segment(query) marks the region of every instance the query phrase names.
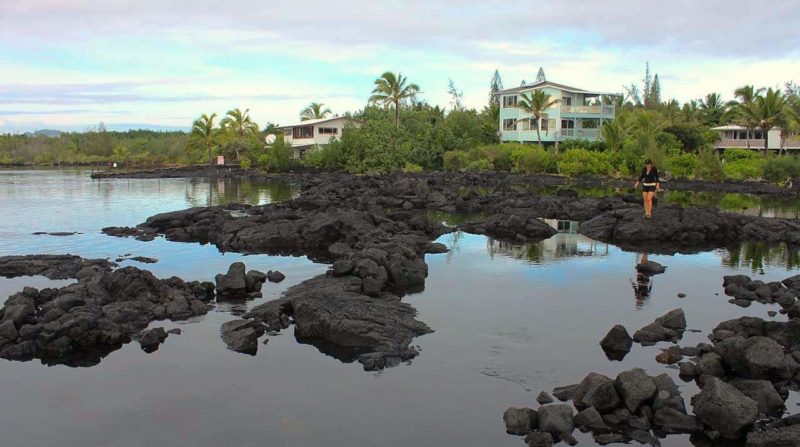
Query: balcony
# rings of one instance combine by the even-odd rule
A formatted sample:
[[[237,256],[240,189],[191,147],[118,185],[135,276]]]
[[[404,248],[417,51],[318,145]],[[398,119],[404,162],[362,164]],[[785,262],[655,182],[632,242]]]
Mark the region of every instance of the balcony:
[[[561,105],[561,115],[604,115],[613,116],[615,113],[615,105],[603,105],[581,106]]]
[[[721,139],[715,143],[715,147],[720,148],[748,148],[748,140],[749,142],[749,147],[757,149],[763,149],[764,145],[764,139]]]
[[[599,129],[565,129],[561,128],[560,131],[560,135],[562,139],[584,139],[595,140],[599,139]]]

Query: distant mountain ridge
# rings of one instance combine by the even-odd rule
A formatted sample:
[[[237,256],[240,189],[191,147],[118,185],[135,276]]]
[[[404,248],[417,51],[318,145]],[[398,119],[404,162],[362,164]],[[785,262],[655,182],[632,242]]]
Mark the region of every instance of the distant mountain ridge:
[[[96,130],[97,125],[70,125],[68,126],[59,126],[61,129],[52,129],[48,128],[25,131],[22,129],[5,129],[0,126],[0,134],[8,132],[13,134],[15,133],[33,136],[59,137],[62,133],[75,132],[79,133]],[[123,132],[131,130],[147,130],[159,132],[172,132],[176,131],[185,132],[189,132],[192,128],[184,126],[177,126],[159,125],[135,123],[108,123],[103,126],[109,131],[116,131]]]

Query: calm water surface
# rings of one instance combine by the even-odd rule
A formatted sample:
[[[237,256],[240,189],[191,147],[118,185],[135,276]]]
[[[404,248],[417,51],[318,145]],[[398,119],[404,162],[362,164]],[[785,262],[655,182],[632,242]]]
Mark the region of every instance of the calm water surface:
[[[291,198],[297,191],[286,183],[254,184],[246,181],[164,180],[90,180],[86,171],[0,171],[0,254],[71,253],[89,257],[114,257],[128,253],[160,259],[155,265],[129,264],[152,271],[161,278],[176,275],[188,280],[210,280],[234,261],[243,260],[249,268],[281,270],[288,276],[284,284],[265,284],[264,297],[241,306],[220,305],[205,316],[186,322],[155,322],[152,326],[181,327],[183,334],[169,337],[157,352],[147,355],[134,342],[108,355],[98,366],[83,368],[0,361],[0,431],[5,446],[285,445],[300,446],[523,446],[521,438],[505,434],[501,416],[507,406],[535,406],[537,392],[576,382],[592,370],[610,375],[639,365],[652,374],[670,373],[683,388],[686,399],[697,388],[677,380],[677,372],[654,362],[658,349],[635,346],[623,362],[608,362],[597,343],[613,324],[623,323],[631,332],[671,309],[684,307],[689,327],[703,332],[686,332],[682,345],[699,343],[719,321],[743,315],[766,317],[772,307],[756,304],[745,310],[728,304],[721,292],[722,275],[741,272],[776,281],[796,273],[797,253],[778,247],[752,246],[687,255],[649,257],[668,266],[667,273],[654,277],[651,297],[638,301],[631,285],[639,255],[574,234],[575,223],[550,222],[564,231],[549,240],[526,246],[508,245],[479,236],[454,232],[439,239],[452,249],[449,253],[425,257],[431,269],[424,291],[405,298],[435,332],[415,340],[422,352],[412,363],[377,373],[364,372],[359,364],[345,364],[295,340],[290,330],[274,337],[252,357],[228,351],[218,335],[220,325],[248,308],[280,295],[288,287],[327,269],[304,258],[221,254],[213,247],[156,240],[148,243],[104,236],[98,230],[107,225],[135,225],[154,213],[201,205],[240,202],[256,204]],[[7,296],[26,285],[55,287],[71,282],[32,277],[0,280],[0,296]],[[64,237],[30,235],[35,231],[78,231],[84,234]],[[688,445],[686,437],[668,437],[662,445]],[[576,432],[583,445],[592,445],[591,438]],[[793,394],[787,407],[794,410],[797,399]]]

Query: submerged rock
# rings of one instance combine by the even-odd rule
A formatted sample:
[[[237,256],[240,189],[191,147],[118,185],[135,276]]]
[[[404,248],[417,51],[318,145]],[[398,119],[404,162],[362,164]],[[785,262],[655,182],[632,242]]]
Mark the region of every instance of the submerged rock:
[[[230,350],[252,355],[256,354],[258,346],[258,338],[264,334],[265,330],[265,326],[261,323],[249,320],[233,320],[223,324],[221,330],[222,338]]]
[[[629,351],[630,351],[633,341],[624,326],[618,324],[612,327],[606,335],[601,341],[600,344],[606,355],[611,360],[622,360]]]
[[[0,276],[11,278],[22,276],[42,275],[50,279],[75,279],[82,275],[109,271],[116,265],[104,259],[84,259],[78,256],[70,255],[25,255],[23,256],[0,256]]]
[[[161,327],[149,329],[142,332],[139,336],[139,343],[142,349],[146,352],[152,352],[158,349],[159,345],[165,341],[168,335],[166,331]]]

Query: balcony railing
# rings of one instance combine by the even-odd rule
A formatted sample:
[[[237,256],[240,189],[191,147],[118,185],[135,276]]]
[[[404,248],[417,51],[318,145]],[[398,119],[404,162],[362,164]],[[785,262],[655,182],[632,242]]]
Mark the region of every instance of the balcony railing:
[[[715,145],[715,147],[722,148],[748,148],[748,140],[749,142],[749,147],[752,148],[763,149],[764,145],[764,139],[720,139]]]
[[[599,137],[599,129],[560,129],[560,136],[563,138],[581,138],[590,139]]]
[[[615,111],[615,106],[611,105],[604,105],[600,106],[596,105],[590,106],[576,106],[565,105],[561,106],[561,114],[576,114],[609,115],[613,115]]]

